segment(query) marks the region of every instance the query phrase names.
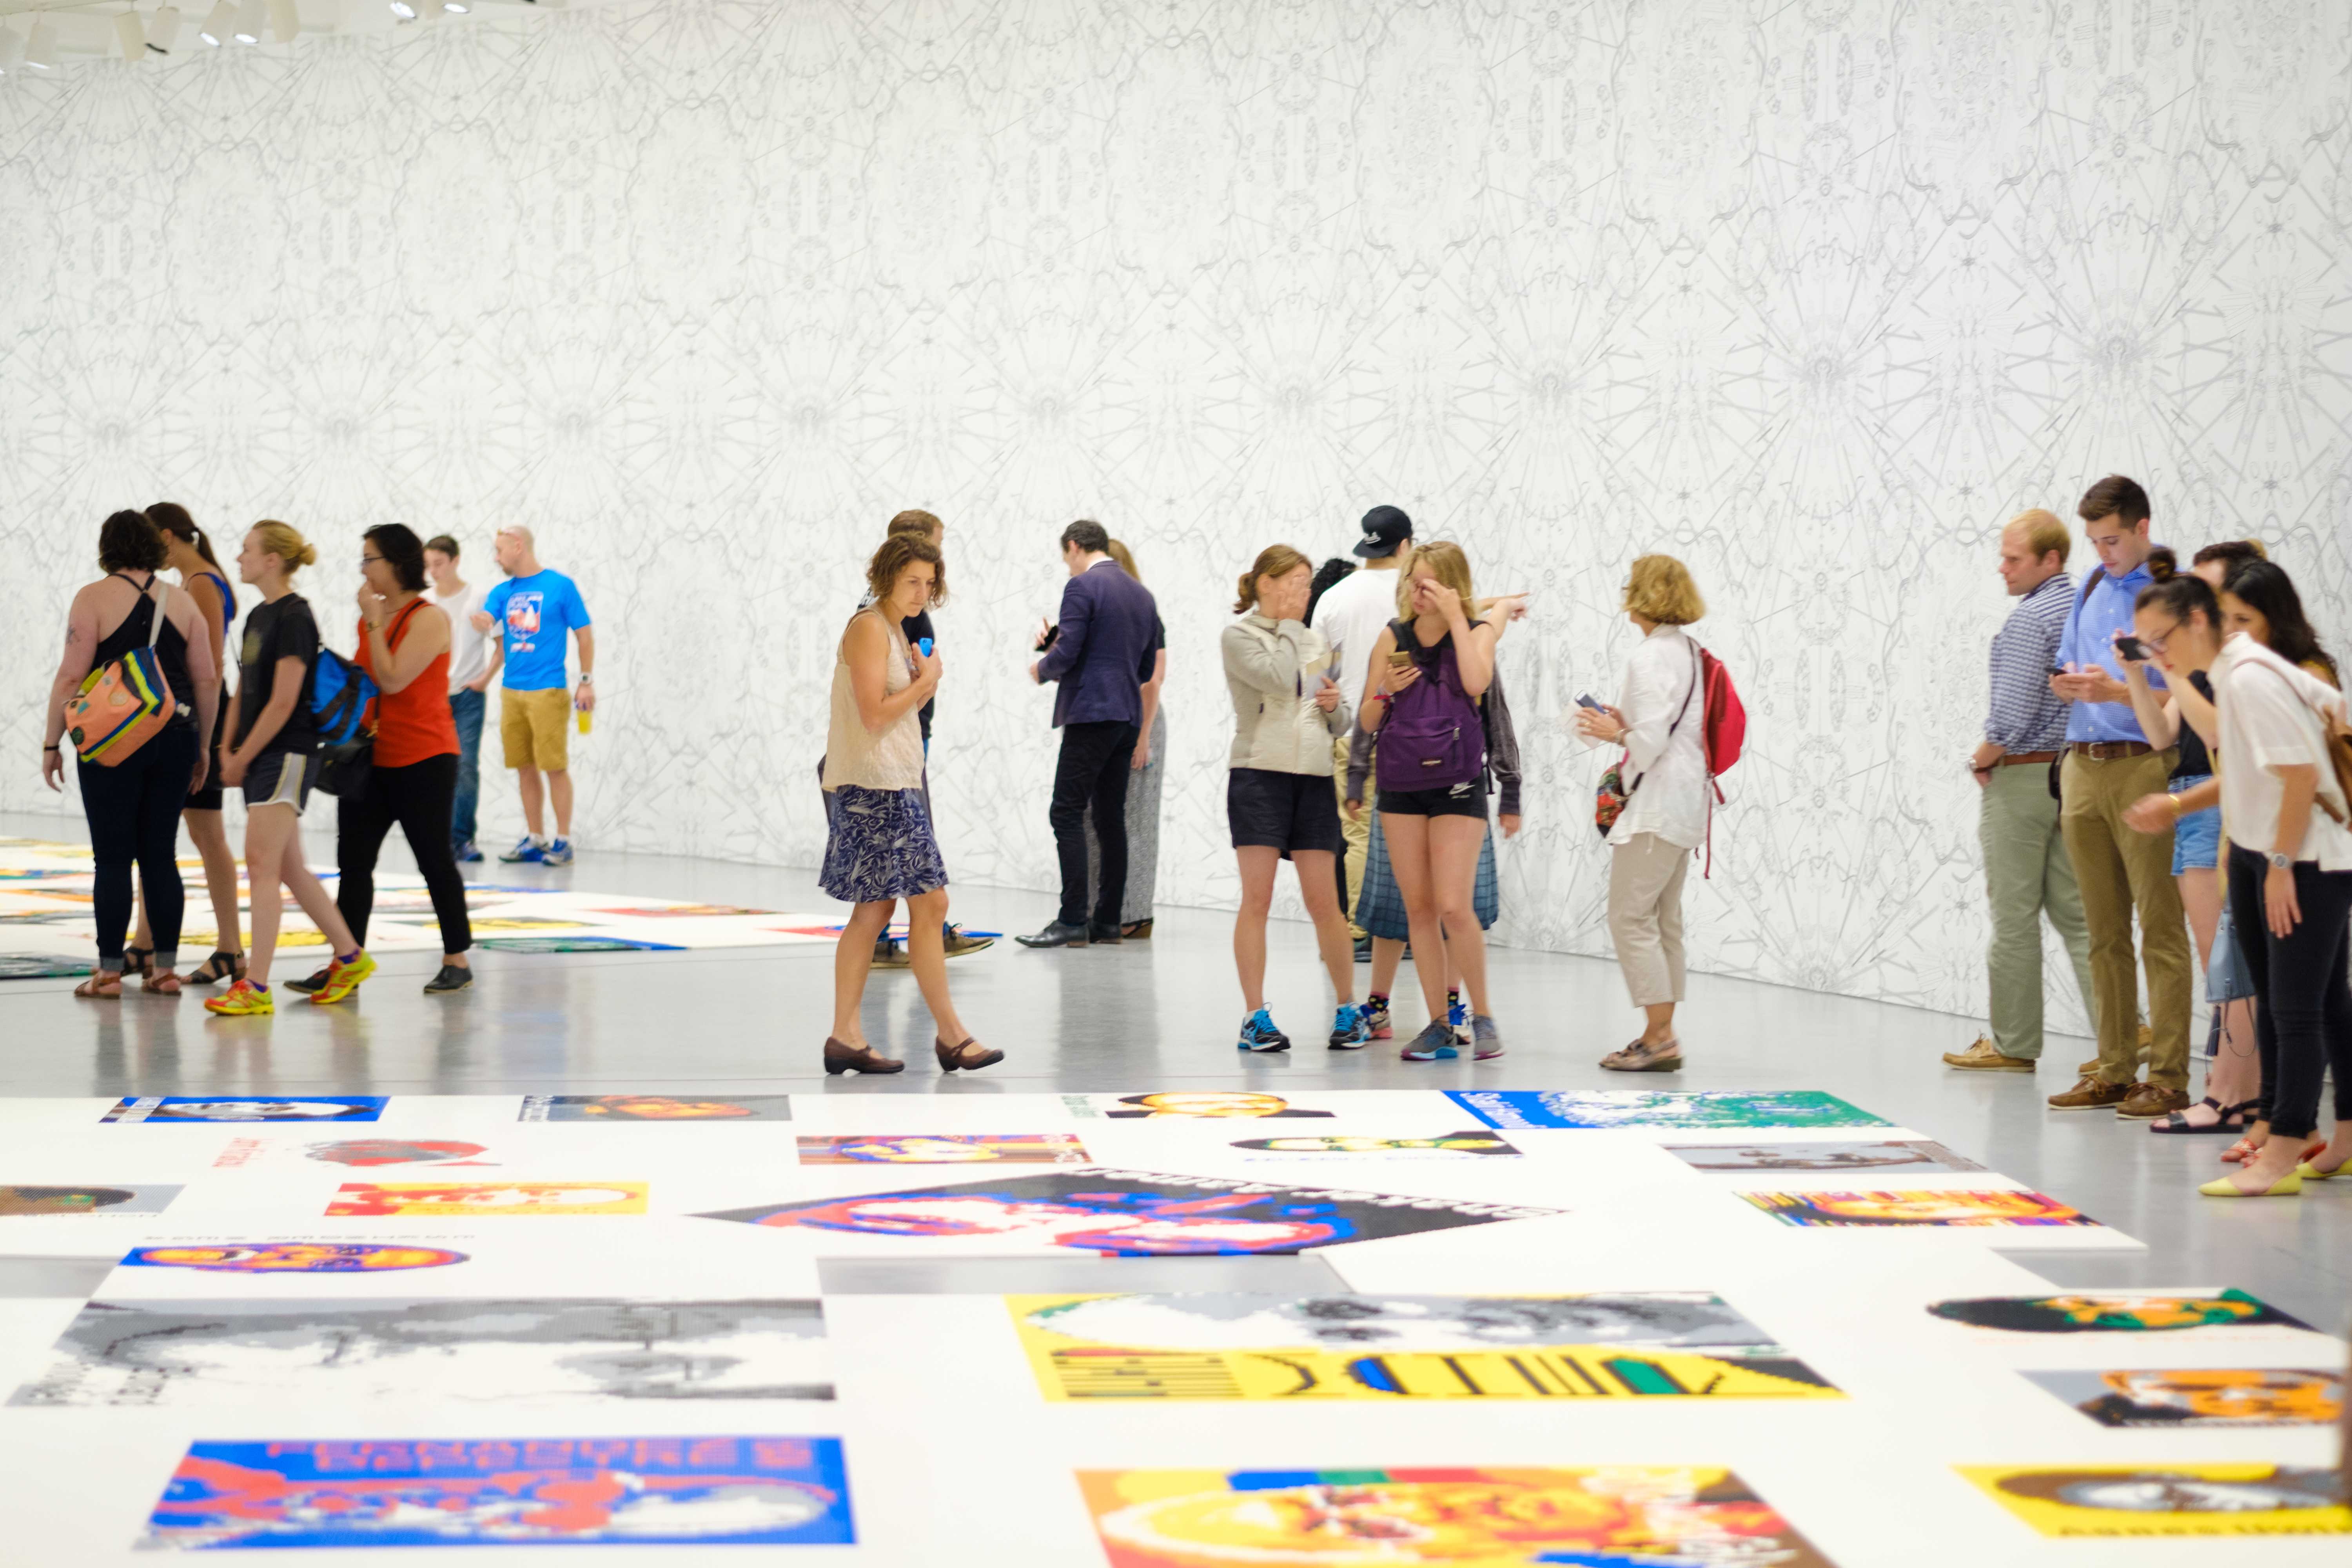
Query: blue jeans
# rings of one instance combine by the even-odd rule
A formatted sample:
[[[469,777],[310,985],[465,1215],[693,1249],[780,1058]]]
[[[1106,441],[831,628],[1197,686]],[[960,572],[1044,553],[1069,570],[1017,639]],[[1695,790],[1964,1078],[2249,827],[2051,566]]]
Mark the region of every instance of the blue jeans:
[[[467,689],[457,691],[448,699],[459,744],[458,766],[451,821],[452,847],[473,844],[477,832],[477,813],[480,791],[478,752],[486,710],[486,692]]]

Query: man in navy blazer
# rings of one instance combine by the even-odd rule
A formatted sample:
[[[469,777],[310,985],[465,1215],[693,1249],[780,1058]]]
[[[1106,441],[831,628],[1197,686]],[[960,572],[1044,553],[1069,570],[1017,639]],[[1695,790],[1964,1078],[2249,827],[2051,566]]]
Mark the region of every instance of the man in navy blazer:
[[[1032,948],[1118,942],[1129,856],[1124,807],[1142,709],[1141,689],[1155,663],[1157,616],[1153,595],[1108,555],[1108,534],[1100,522],[1080,520],[1065,528],[1060,540],[1070,579],[1063,595],[1058,626],[1041,641],[1042,657],[1031,667],[1032,680],[1058,682],[1052,723],[1064,731],[1050,813],[1062,878],[1058,918],[1035,935],[1015,939]],[[1093,808],[1101,859],[1098,895],[1090,928],[1087,908],[1088,860],[1083,824],[1089,803]]]

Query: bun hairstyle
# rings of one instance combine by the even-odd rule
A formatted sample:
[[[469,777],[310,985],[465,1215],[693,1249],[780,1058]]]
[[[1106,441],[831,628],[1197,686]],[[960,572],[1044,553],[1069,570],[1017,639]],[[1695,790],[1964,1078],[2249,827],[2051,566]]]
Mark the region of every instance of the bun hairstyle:
[[[156,571],[164,567],[169,554],[160,531],[144,512],[127,510],[110,514],[101,526],[99,542],[99,565],[109,576],[126,571]]]
[[[2202,578],[2179,571],[2177,555],[2169,548],[2159,546],[2151,551],[2144,563],[2152,580],[2150,585],[2141,591],[2135,602],[2135,610],[2158,607],[2184,621],[2193,613],[2202,613],[2208,628],[2218,633],[2221,625],[2219,602],[2211,587]]]
[[[2326,669],[2331,681],[2338,680],[2337,666],[2317,640],[2288,573],[2265,558],[2241,563],[2229,572],[2223,591],[2265,618],[2268,633],[2264,645],[2289,662],[2302,667],[2315,664]]]
[[[890,532],[870,560],[866,583],[872,599],[878,602],[887,598],[908,565],[920,561],[933,565],[935,574],[929,604],[935,607],[947,602],[948,594],[942,553],[924,531],[904,531]]]
[[[1242,574],[1237,583],[1237,598],[1234,613],[1238,616],[1248,613],[1258,604],[1260,578],[1266,575],[1283,576],[1310,563],[1301,552],[1286,544],[1275,544],[1263,550],[1248,571]]]
[[[203,559],[218,573],[220,563],[206,534],[194,521],[185,508],[176,503],[167,501],[151,504],[146,510],[146,515],[162,532],[192,545]]]
[[[298,570],[316,563],[318,557],[315,550],[295,528],[282,521],[265,520],[256,523],[251,531],[258,535],[261,552],[280,558],[284,577],[290,580]]]

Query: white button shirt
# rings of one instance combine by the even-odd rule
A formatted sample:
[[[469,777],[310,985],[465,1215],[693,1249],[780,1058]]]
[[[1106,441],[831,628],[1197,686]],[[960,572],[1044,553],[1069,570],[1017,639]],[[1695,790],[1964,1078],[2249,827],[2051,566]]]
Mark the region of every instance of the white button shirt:
[[[1626,786],[1641,780],[1606,840],[1613,848],[1648,833],[1682,848],[1696,848],[1706,838],[1707,780],[1704,745],[1705,700],[1696,645],[1677,626],[1659,626],[1647,636],[1628,660],[1618,708],[1628,726],[1622,742],[1630,755],[1622,772]],[[1588,748],[1604,743],[1575,731]]]
[[[1361,714],[1371,653],[1388,622],[1398,617],[1396,595],[1402,579],[1397,571],[1360,568],[1327,590],[1316,603],[1312,626],[1329,645],[1334,660],[1333,673],[1351,710]]]
[[[2342,716],[2345,696],[2291,664],[2251,637],[2241,634],[2227,639],[2210,671],[2219,710],[2224,828],[2231,844],[2267,855],[2275,848],[2284,787],[2274,767],[2309,764],[2318,771],[2318,798],[2343,813],[2347,806],[2326,751],[2323,710]],[[2315,803],[2295,860],[2315,861],[2322,871],[2352,870],[2352,834]]]

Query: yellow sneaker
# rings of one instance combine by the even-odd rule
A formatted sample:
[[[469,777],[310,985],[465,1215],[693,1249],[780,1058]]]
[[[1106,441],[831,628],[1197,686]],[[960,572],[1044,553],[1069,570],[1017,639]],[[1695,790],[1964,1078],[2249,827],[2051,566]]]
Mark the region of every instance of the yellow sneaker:
[[[309,998],[312,1005],[327,1005],[343,1000],[374,973],[377,965],[362,948],[347,963],[341,960],[331,961],[325,984]]]
[[[235,980],[227,991],[221,995],[206,999],[204,1005],[208,1011],[219,1016],[268,1016],[274,1014],[274,1000],[267,990],[257,988],[243,976]]]

